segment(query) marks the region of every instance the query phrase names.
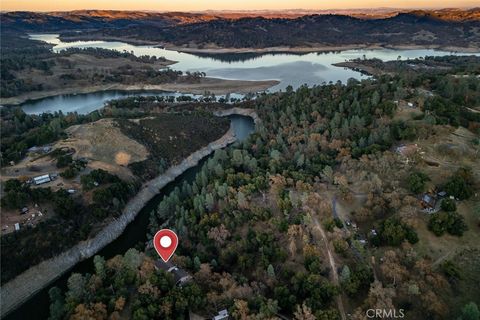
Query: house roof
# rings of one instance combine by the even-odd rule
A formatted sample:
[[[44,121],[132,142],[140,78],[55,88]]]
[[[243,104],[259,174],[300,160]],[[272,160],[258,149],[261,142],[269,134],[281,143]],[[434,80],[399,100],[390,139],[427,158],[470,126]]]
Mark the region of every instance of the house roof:
[[[155,263],[155,267],[158,269],[165,270],[163,271],[170,272],[171,268],[172,268],[176,267],[170,262],[165,262],[162,260],[156,260]]]
[[[50,175],[49,174],[45,174],[45,175],[38,176],[33,178],[34,181],[42,180],[46,179],[50,179]]]
[[[166,272],[172,273],[174,277],[174,279],[177,284],[185,281],[190,277],[188,273],[182,269],[174,265],[170,262],[165,262],[162,260],[159,260],[155,261],[155,267]]]
[[[433,202],[433,198],[427,194],[425,194],[422,198],[422,199],[424,202],[429,203]]]

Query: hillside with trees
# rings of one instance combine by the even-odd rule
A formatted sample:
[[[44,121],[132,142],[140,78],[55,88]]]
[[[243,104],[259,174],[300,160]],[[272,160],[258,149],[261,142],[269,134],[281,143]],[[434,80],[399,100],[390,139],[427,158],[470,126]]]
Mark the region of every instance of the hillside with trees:
[[[19,211],[26,207],[36,211],[43,211],[42,215],[49,215],[34,226],[29,223],[31,214],[24,215],[24,223],[20,223],[21,229],[13,233],[13,223],[10,227],[11,234],[3,227],[1,239],[1,282],[5,283],[32,266],[57,255],[72,247],[79,242],[92,238],[108,223],[121,215],[123,209],[129,200],[137,194],[143,182],[154,178],[192,153],[221,137],[229,130],[229,119],[216,117],[206,111],[189,111],[187,107],[182,114],[168,112],[167,101],[163,107],[157,105],[156,113],[146,109],[126,110],[116,113],[114,108],[96,111],[86,115],[56,113],[52,114],[27,115],[19,108],[2,108],[0,113],[2,133],[0,158],[2,169],[2,188],[1,192],[2,222],[9,215],[20,217]],[[91,131],[101,118],[109,119],[135,141],[145,147],[149,154],[146,160],[129,163],[130,176],[121,180],[116,174],[99,168],[94,153],[88,158],[79,157],[77,149],[67,153],[62,149],[55,149],[44,155],[25,161],[31,147],[49,144],[68,138],[67,129],[75,125],[88,125]],[[31,181],[31,176],[39,175],[32,163],[39,158],[48,158],[54,165],[63,183],[49,183],[47,187],[34,185]],[[27,162],[27,176],[9,169],[21,161]],[[106,168],[113,172],[115,163],[107,163]],[[78,189],[67,188],[64,184],[78,185]],[[118,145],[116,150],[125,151],[125,146]],[[148,119],[137,118],[151,115]],[[9,179],[12,171],[15,177]],[[6,169],[10,173],[5,177]]]
[[[72,275],[65,295],[52,289],[52,313],[58,319],[87,314],[101,318],[174,319],[187,309],[209,318],[225,308],[234,319],[269,319],[281,317],[300,319],[340,319],[349,312],[352,319],[364,319],[366,310],[375,308],[402,309],[407,319],[477,319],[480,293],[477,285],[479,277],[477,244],[480,224],[478,139],[480,124],[475,107],[479,83],[478,77],[457,77],[454,71],[440,68],[432,73],[394,73],[361,81],[351,80],[346,84],[335,83],[259,95],[251,104],[262,120],[248,140],[215,153],[204,165],[191,183],[184,183],[165,196],[156,209],[151,212],[149,239],[159,229],[167,227],[177,232],[181,241],[172,262],[194,277],[186,287],[175,287],[163,272],[154,270],[151,265],[157,254],[148,246],[143,254],[131,250],[106,262],[97,257],[94,275]],[[415,101],[415,107],[408,107],[407,101]],[[424,95],[425,90],[431,90],[434,95]],[[440,88],[451,87],[451,94]]]
[[[370,45],[391,47],[404,46],[468,48],[478,51],[480,40],[478,29],[480,22],[476,16],[478,9],[472,11],[471,19],[443,19],[441,14],[421,11],[406,12],[380,19],[365,19],[343,15],[328,14],[322,15],[305,15],[291,19],[283,18],[246,17],[238,19],[228,19],[222,18],[163,27],[149,24],[141,25],[132,25],[127,28],[105,28],[78,34],[74,32],[62,32],[61,40],[70,41],[85,39],[122,39],[127,42],[142,40],[151,43],[159,43],[163,45],[181,47],[185,49],[246,48],[258,49],[262,48],[281,47],[331,48],[349,46],[364,48]]]

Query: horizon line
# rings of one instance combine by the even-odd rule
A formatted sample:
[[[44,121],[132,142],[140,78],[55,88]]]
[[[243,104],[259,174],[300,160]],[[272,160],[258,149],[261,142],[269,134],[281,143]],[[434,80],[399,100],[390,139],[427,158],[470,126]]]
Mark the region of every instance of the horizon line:
[[[187,13],[224,12],[253,12],[282,12],[293,11],[314,12],[337,11],[364,11],[387,10],[397,11],[416,10],[451,10],[456,9],[463,10],[480,9],[480,6],[450,7],[439,7],[434,6],[430,7],[411,7],[407,8],[395,7],[385,7],[363,8],[342,8],[320,9],[306,9],[302,8],[280,9],[216,9],[194,10],[157,10],[135,9],[99,9],[89,8],[70,10],[0,10],[1,13],[18,12],[32,12],[47,13],[68,12],[91,11],[102,11],[135,12],[162,13]]]

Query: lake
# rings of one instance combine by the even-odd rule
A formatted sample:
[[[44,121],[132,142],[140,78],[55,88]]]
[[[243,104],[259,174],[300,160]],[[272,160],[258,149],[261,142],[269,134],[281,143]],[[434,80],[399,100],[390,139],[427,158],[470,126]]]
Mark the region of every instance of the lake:
[[[352,50],[337,52],[299,54],[291,53],[251,54],[240,54],[198,55],[163,49],[151,46],[138,46],[120,42],[100,41],[89,41],[63,42],[58,38],[58,34],[33,34],[29,37],[54,45],[53,50],[57,52],[69,48],[80,48],[93,47],[132,52],[137,56],[146,55],[162,56],[177,63],[173,64],[170,68],[182,71],[201,71],[212,77],[240,80],[280,80],[279,84],[268,90],[273,91],[284,90],[289,84],[296,88],[304,84],[311,86],[325,82],[345,82],[350,78],[363,79],[368,77],[360,73],[349,69],[333,66],[332,64],[351,59],[364,57],[388,60],[415,58],[431,55],[443,56],[453,54],[445,51],[425,50]],[[109,100],[139,95],[180,96],[180,93],[152,91],[135,92],[117,91],[106,91],[84,94],[76,94],[60,95],[37,100],[27,101],[21,105],[24,111],[29,114],[37,114],[58,111],[85,114],[100,108]],[[241,98],[241,95],[232,94],[231,97]],[[193,95],[189,95],[193,97],[201,97]]]
[[[279,80],[280,84],[271,88],[270,91],[284,90],[289,84],[295,88],[303,84],[311,86],[331,81],[340,81],[345,82],[350,78],[362,79],[367,77],[358,72],[340,67],[336,67],[331,64],[357,58],[377,58],[383,60],[395,60],[400,57],[401,59],[416,58],[427,56],[441,56],[453,54],[451,52],[426,49],[418,50],[394,50],[390,49],[370,50],[351,50],[336,52],[297,54],[293,53],[273,53],[257,55],[256,54],[198,55],[163,49],[158,47],[133,45],[120,42],[100,41],[87,41],[63,42],[58,38],[58,34],[31,34],[32,39],[44,41],[55,46],[52,49],[57,52],[69,48],[77,48],[94,47],[131,52],[136,55],[162,56],[177,63],[169,66],[173,69],[183,71],[199,71],[204,72],[211,77],[240,80]]]

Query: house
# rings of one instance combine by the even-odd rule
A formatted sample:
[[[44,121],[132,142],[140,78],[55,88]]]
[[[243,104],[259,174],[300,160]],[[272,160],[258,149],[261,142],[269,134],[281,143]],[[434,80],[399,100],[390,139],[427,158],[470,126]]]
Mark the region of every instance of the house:
[[[444,197],[448,194],[444,191],[442,191],[437,194],[438,196],[443,198]]]
[[[47,183],[51,181],[50,175],[49,174],[45,174],[45,175],[38,176],[33,178],[33,183],[36,185],[40,185],[44,183]]]
[[[169,273],[172,273],[174,277],[175,282],[177,286],[181,286],[190,281],[191,280],[191,276],[185,271],[172,264],[171,262],[165,262],[162,260],[157,260],[155,263],[155,268],[158,270],[162,270]]]
[[[434,197],[428,194],[424,194],[422,197],[421,201],[421,205],[425,208],[434,208],[435,206],[435,201]]]
[[[214,316],[213,319],[214,320],[221,320],[228,319],[229,317],[228,311],[225,309],[218,311],[218,315]]]
[[[20,210],[20,214],[24,214],[28,213],[29,210],[28,207],[24,207]]]
[[[15,223],[14,226],[15,231],[19,231],[20,229],[20,224],[19,223]]]

